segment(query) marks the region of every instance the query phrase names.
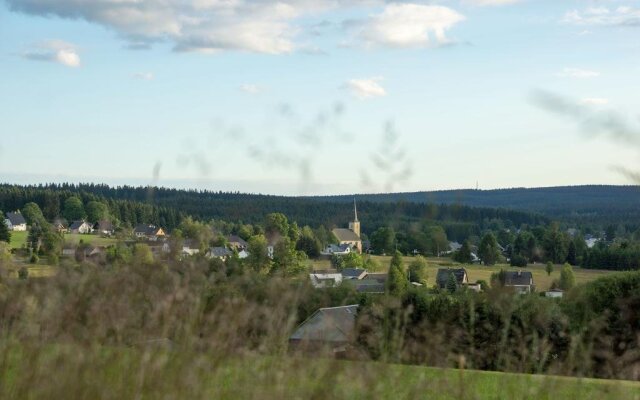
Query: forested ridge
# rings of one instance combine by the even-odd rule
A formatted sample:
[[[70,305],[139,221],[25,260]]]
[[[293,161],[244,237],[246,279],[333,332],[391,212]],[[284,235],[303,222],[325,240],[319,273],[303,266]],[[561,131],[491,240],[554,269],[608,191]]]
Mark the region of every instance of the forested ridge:
[[[261,222],[267,213],[279,212],[301,225],[343,226],[353,218],[353,205],[331,199],[293,197],[253,194],[124,186],[116,187],[98,184],[56,184],[25,186],[0,184],[0,209],[6,211],[20,209],[28,202],[32,201],[40,205],[45,216],[50,219],[59,215],[64,200],[73,195],[79,195],[84,202],[99,199],[107,200],[112,215],[131,224],[139,222],[157,223],[170,229],[176,226],[182,217],[189,215],[201,220],[218,219],[236,222],[254,223]],[[463,237],[479,232],[492,222],[499,220],[505,226],[519,227],[523,224],[536,225],[547,222],[547,218],[536,214],[499,208],[482,208],[453,204],[443,205],[403,201],[393,202],[375,202],[364,199],[358,201],[358,215],[365,233],[369,233],[382,226],[400,227],[419,220],[430,220],[437,221],[446,228],[453,238],[458,236]]]
[[[632,185],[626,186],[604,185],[584,185],[580,186],[571,186],[536,188],[516,188],[489,190],[475,190],[471,189],[375,194],[363,194],[354,196],[360,201],[383,202],[395,202],[402,201],[418,203],[455,204],[477,207],[505,208],[539,213],[551,218],[580,223],[606,224],[613,223],[627,223],[631,219],[640,219],[640,187]],[[316,196],[316,199],[323,201],[352,201],[354,195]]]

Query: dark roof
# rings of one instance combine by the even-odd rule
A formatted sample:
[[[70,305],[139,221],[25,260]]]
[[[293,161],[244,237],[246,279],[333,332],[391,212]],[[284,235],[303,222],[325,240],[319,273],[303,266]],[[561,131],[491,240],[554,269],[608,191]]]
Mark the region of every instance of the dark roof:
[[[100,221],[95,224],[95,229],[101,231],[113,231],[114,229],[113,225],[110,221],[104,220],[102,221]]]
[[[352,242],[361,240],[359,236],[354,232],[349,229],[339,228],[333,229],[333,233],[339,241],[347,241]]]
[[[289,340],[308,340],[330,342],[349,342],[353,337],[358,305],[350,305],[340,307],[322,308],[317,311],[310,317],[300,325],[290,337]]]
[[[216,257],[224,257],[231,256],[233,253],[229,250],[224,247],[212,247],[211,249],[210,247],[210,252],[211,256]]]
[[[139,224],[135,226],[134,232],[138,233],[142,233],[146,235],[154,235],[158,232],[159,228],[154,225],[144,224]]]
[[[83,223],[84,225],[85,221],[79,220],[81,221],[74,221],[70,224],[69,229],[72,230],[76,230],[80,228]]]
[[[464,276],[466,275],[466,271],[463,267],[459,269],[438,269],[436,278],[436,282],[437,286],[441,288],[445,288],[447,283],[449,279],[449,275],[453,274],[455,278],[458,285],[462,284],[464,280]]]
[[[232,244],[236,243],[240,246],[242,247],[246,247],[249,245],[248,244],[245,240],[240,237],[236,235],[229,235],[227,239],[230,244]]]
[[[533,277],[531,272],[527,271],[505,271],[505,286],[518,286],[533,285]]]
[[[346,282],[353,285],[353,286],[357,292],[366,293],[385,293],[385,283],[375,279],[366,278],[361,280],[350,280]]]
[[[343,277],[356,278],[358,278],[364,274],[366,274],[366,270],[362,269],[352,268],[346,268],[341,271]]]
[[[368,273],[367,278],[368,279],[375,280],[379,282],[384,284],[387,280],[388,278],[388,274],[386,273]]]
[[[6,213],[7,220],[9,220],[12,225],[15,225],[26,224],[26,221],[20,212],[10,212]]]

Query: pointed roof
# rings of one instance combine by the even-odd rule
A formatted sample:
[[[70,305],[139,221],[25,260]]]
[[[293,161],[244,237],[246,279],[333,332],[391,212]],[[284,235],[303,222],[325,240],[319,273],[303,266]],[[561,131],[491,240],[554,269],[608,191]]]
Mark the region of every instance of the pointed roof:
[[[6,215],[7,219],[11,222],[11,224],[15,226],[16,225],[25,224],[26,222],[24,218],[20,212],[16,211],[17,212],[7,212]]]
[[[355,216],[354,222],[358,222],[357,209],[356,200],[354,197],[354,218]]]
[[[351,340],[353,336],[358,305],[348,305],[348,306],[325,308],[320,309],[300,325],[290,337],[290,340],[308,340],[330,342],[347,342]]]

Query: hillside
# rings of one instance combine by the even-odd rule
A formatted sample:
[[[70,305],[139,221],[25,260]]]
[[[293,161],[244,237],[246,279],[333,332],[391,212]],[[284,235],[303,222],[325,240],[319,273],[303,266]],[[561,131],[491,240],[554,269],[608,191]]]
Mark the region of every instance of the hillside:
[[[539,213],[551,218],[576,221],[588,223],[623,223],[640,216],[640,188],[636,186],[585,185],[583,186],[573,186],[538,188],[519,188],[488,190],[474,190],[470,189],[380,194],[369,194],[316,197],[320,200],[350,202],[354,197],[359,201],[382,202],[396,202],[401,201],[417,203],[448,204],[457,204],[475,207],[483,207],[502,208]]]

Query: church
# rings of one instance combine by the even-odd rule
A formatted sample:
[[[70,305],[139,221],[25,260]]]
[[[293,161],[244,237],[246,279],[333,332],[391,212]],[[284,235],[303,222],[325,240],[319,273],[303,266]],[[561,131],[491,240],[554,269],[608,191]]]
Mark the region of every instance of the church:
[[[349,222],[348,229],[344,228],[335,228],[332,232],[337,239],[340,245],[348,245],[354,249],[356,249],[358,253],[362,253],[362,245],[360,223],[358,220],[356,203],[354,198],[354,220],[351,222]]]

